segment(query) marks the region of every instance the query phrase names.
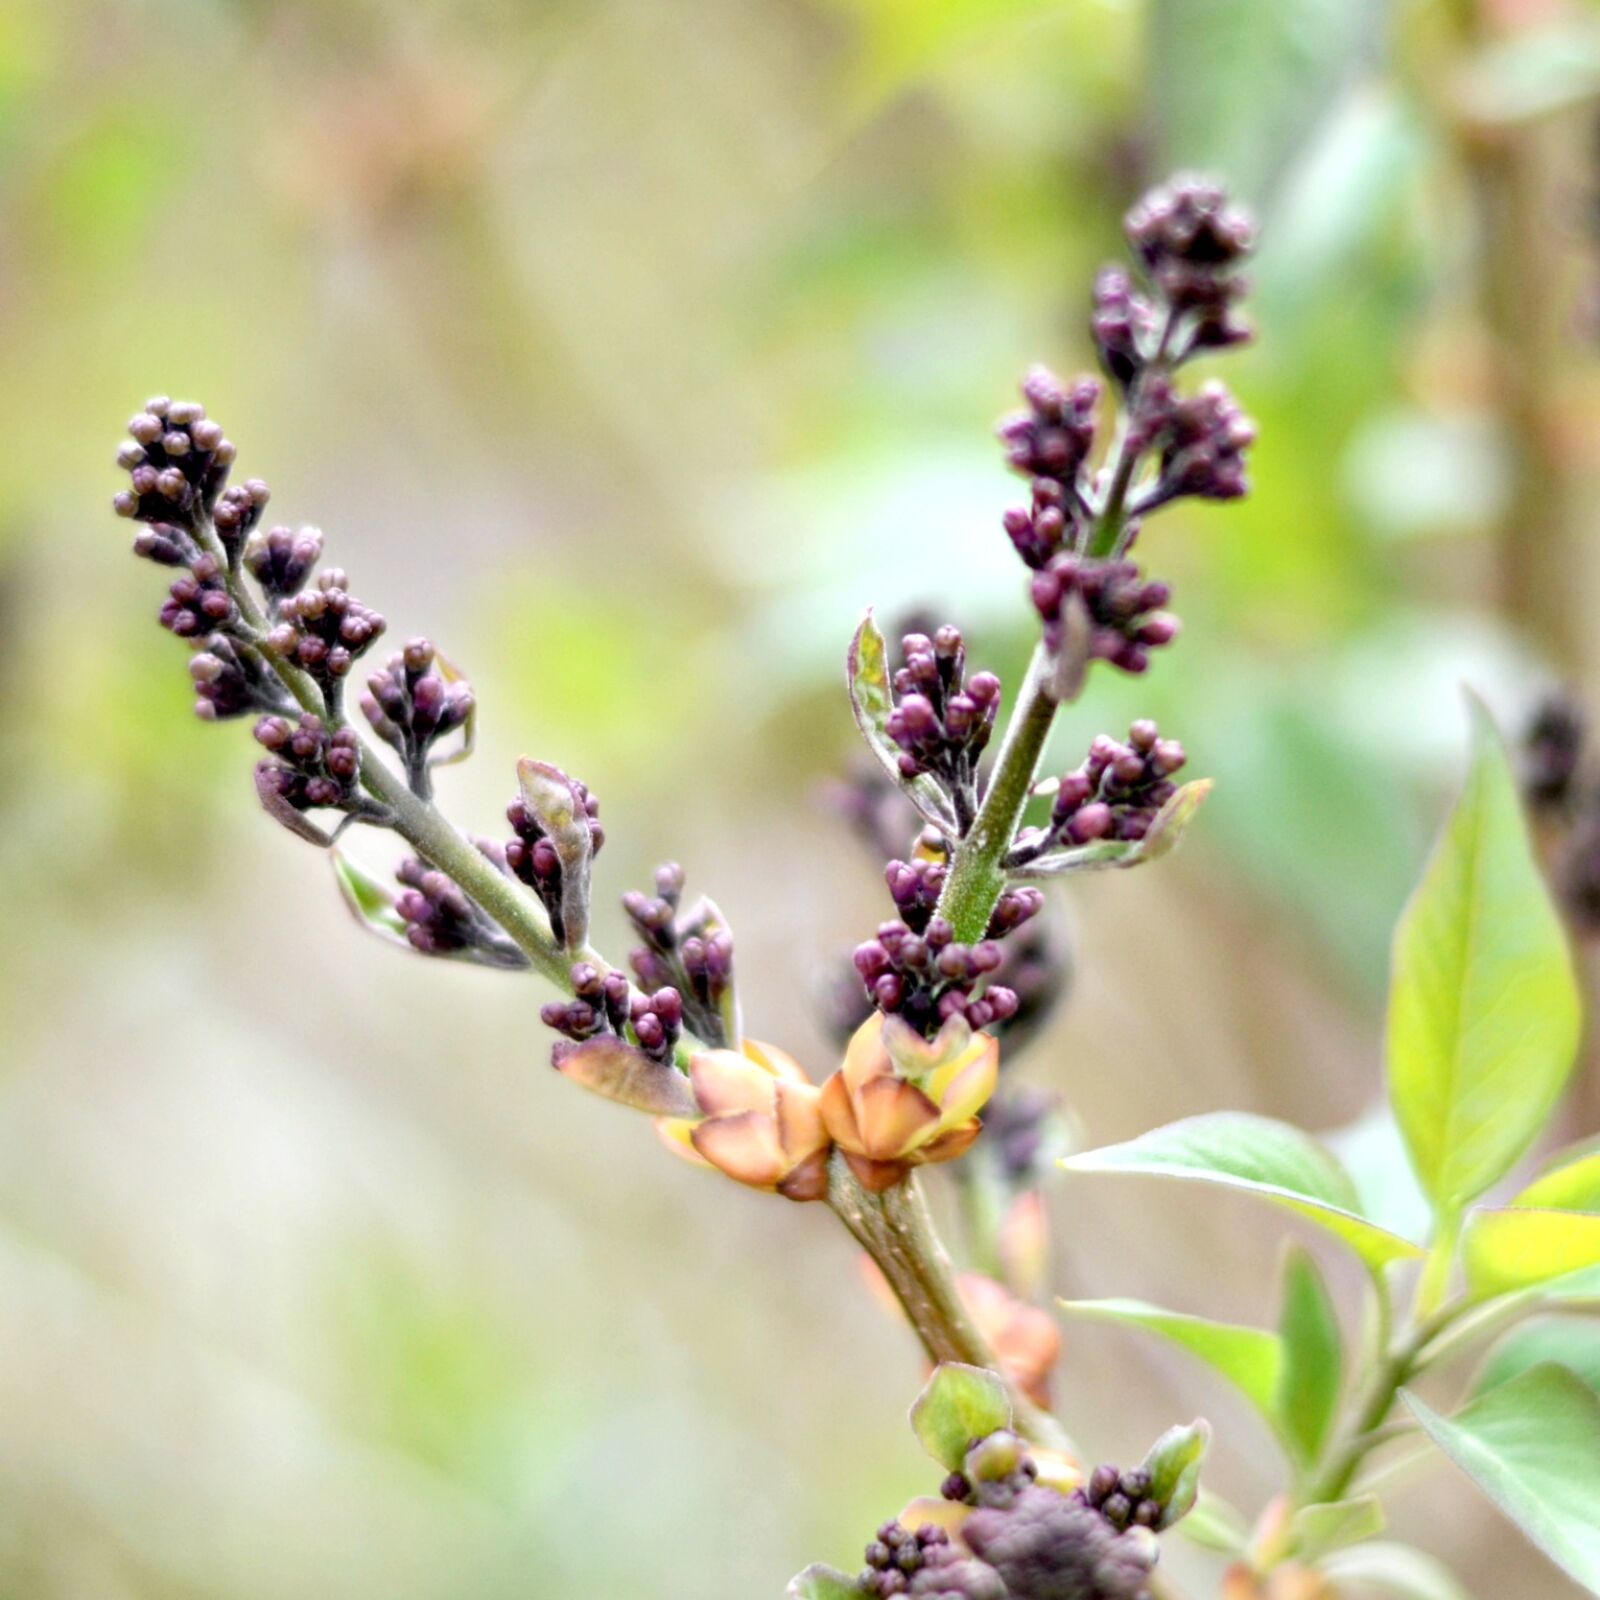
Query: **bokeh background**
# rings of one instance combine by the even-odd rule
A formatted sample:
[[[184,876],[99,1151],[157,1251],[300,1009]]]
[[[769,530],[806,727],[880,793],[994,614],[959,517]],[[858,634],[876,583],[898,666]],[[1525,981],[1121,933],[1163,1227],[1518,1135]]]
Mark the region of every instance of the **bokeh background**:
[[[851,1563],[869,1527],[930,1480],[902,1416],[921,1379],[907,1332],[882,1315],[827,1214],[737,1191],[663,1159],[646,1127],[552,1078],[536,980],[404,960],[342,915],[324,860],[258,814],[247,730],[192,718],[181,650],[153,625],[160,575],[130,560],[108,506],[121,425],[149,391],[202,398],[274,489],[273,517],[313,523],[399,637],[426,630],[471,674],[483,708],[479,754],[442,780],[443,803],[465,827],[495,829],[519,753],[558,760],[604,799],[601,940],[622,945],[615,895],[673,856],[733,919],[752,1030],[828,1066],[813,996],[830,962],[886,914],[878,867],[816,797],[854,751],[840,661],[861,608],[944,607],[984,663],[1015,671],[1032,627],[998,514],[1015,495],[989,431],[1027,363],[1084,364],[1086,286],[1140,185],[1180,163],[1224,176],[1261,214],[1256,346],[1227,371],[1262,430],[1248,503],[1163,517],[1143,548],[1176,589],[1186,637],[1139,683],[1098,676],[1054,748],[1071,765],[1092,733],[1155,713],[1218,790],[1177,860],[1062,896],[1078,949],[1075,993],[1021,1070],[1065,1094],[1096,1143],[1221,1106],[1346,1127],[1365,1170],[1394,1177],[1397,1157],[1374,1124],[1388,934],[1463,760],[1465,679],[1513,725],[1545,682],[1593,680],[1600,577],[1600,12],[1575,0],[5,0],[0,17],[0,839],[0,1594],[22,1600],[586,1597],[751,1600],[812,1558]],[[1063,1293],[1143,1296],[1218,1317],[1269,1319],[1283,1219],[1216,1197],[1078,1177],[1051,1192]],[[1278,1473],[1261,1425],[1197,1368],[1116,1330],[1071,1326],[1058,1386],[1075,1431],[1100,1455],[1134,1458],[1166,1422],[1205,1410],[1220,1426],[1214,1484],[1253,1509]],[[1397,1525],[1491,1594],[1566,1597],[1571,1591],[1441,1464],[1399,1488]],[[1193,1595],[1213,1593],[1214,1565],[1173,1541],[1171,1573]],[[1568,1128],[1600,1126],[1592,1085]]]

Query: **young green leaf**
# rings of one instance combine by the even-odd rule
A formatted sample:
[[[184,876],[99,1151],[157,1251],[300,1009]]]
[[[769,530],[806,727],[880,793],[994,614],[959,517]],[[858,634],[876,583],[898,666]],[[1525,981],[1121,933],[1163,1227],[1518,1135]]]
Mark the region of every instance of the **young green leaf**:
[[[384,885],[335,848],[329,856],[343,901],[357,922],[384,941],[409,950],[410,946],[405,930],[406,924],[395,908],[395,898]]]
[[[787,1600],[859,1600],[859,1591],[853,1578],[828,1565],[817,1563],[809,1566],[791,1580],[786,1590]]]
[[[1501,741],[1481,703],[1472,700],[1475,753],[1468,781],[1395,934],[1388,1027],[1388,1072],[1391,1097],[1414,1167],[1437,1212],[1448,1219],[1509,1171],[1541,1129],[1573,1066],[1578,1039],[1579,1001],[1565,936],[1531,849],[1518,793]]]
[[[1319,1564],[1323,1573],[1333,1581],[1340,1596],[1350,1596],[1350,1600],[1376,1593],[1398,1600],[1473,1600],[1456,1578],[1435,1558],[1410,1546],[1394,1543],[1371,1543],[1332,1553]]]
[[[1333,1551],[1374,1538],[1383,1530],[1386,1520],[1376,1496],[1368,1495],[1352,1499],[1307,1505],[1295,1513],[1290,1524],[1291,1547],[1296,1558],[1305,1562],[1315,1562]]]
[[[1480,1394],[1504,1384],[1537,1365],[1554,1362],[1567,1368],[1600,1394],[1600,1332],[1592,1323],[1582,1320],[1551,1318],[1525,1324],[1513,1331],[1489,1356],[1476,1380],[1473,1393]]]
[[[577,790],[566,773],[548,763],[523,757],[516,765],[522,800],[549,839],[561,867],[559,915],[551,917],[568,951],[581,950],[587,939],[590,904],[590,874],[594,839]]]
[[[1600,1398],[1566,1368],[1546,1363],[1478,1397],[1453,1418],[1442,1417],[1409,1392],[1403,1396],[1419,1423],[1451,1460],[1476,1483],[1523,1532],[1578,1583],[1600,1596]]]
[[[1515,1196],[1510,1203],[1514,1206],[1556,1210],[1600,1212],[1600,1140],[1590,1140],[1558,1153],[1542,1170],[1536,1179]]]
[[[1390,1261],[1422,1254],[1418,1247],[1360,1216],[1353,1184],[1332,1155],[1310,1136],[1286,1124],[1255,1115],[1223,1113],[1194,1117],[1156,1129],[1128,1142],[1070,1156],[1060,1163],[1071,1171],[1131,1174],[1211,1183],[1257,1193],[1313,1221],[1344,1241],[1376,1272]]]
[[[1277,1401],[1280,1430],[1302,1465],[1314,1461],[1326,1439],[1338,1407],[1343,1367],[1342,1341],[1337,1318],[1325,1282],[1312,1257],[1296,1245],[1289,1250],[1285,1260],[1279,1329],[1284,1354]]]
[[[1477,1298],[1483,1299],[1539,1285],[1600,1265],[1600,1214],[1515,1208],[1479,1209],[1470,1213],[1463,1231],[1461,1250],[1469,1290]]]
[[[1158,1335],[1190,1352],[1235,1385],[1270,1422],[1276,1422],[1276,1398],[1281,1377],[1283,1353],[1277,1334],[1250,1327],[1221,1323],[1173,1312],[1142,1302],[1124,1298],[1060,1303],[1068,1314],[1140,1328]]]
[[[847,657],[847,676],[852,709],[858,726],[870,750],[927,821],[951,836],[957,829],[954,811],[942,788],[925,773],[908,779],[899,768],[900,749],[887,731],[889,717],[894,705],[888,665],[887,645],[869,610],[855,632]]]
[[[955,1363],[943,1363],[937,1367],[911,1409],[910,1419],[916,1435],[930,1456],[951,1472],[960,1469],[971,1442],[1010,1425],[1012,1418],[1010,1399],[1003,1381],[987,1369]]]
[[[1158,1530],[1165,1530],[1182,1521],[1194,1510],[1199,1492],[1200,1476],[1211,1438],[1210,1424],[1202,1418],[1190,1424],[1175,1426],[1162,1435],[1149,1450],[1142,1464],[1151,1479],[1150,1496],[1162,1507]]]

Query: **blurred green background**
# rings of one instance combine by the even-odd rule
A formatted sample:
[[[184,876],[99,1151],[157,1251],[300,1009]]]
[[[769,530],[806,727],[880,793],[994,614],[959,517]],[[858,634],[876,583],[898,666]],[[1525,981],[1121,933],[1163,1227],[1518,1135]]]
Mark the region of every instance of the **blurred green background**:
[[[1141,682],[1098,675],[1055,746],[1067,766],[1094,732],[1154,713],[1218,789],[1179,860],[1071,894],[1080,972],[1074,997],[1022,1070],[1067,1094],[1096,1142],[1225,1105],[1339,1127],[1374,1099],[1388,935],[1463,756],[1462,679],[1514,724],[1542,682],[1594,680],[1600,392],[1600,12],[1551,0],[4,0],[0,13],[0,639],[0,885],[0,1595],[19,1600],[774,1596],[806,1560],[851,1562],[870,1527],[931,1480],[902,1416],[921,1379],[908,1334],[882,1316],[827,1214],[737,1191],[663,1158],[646,1127],[552,1079],[536,981],[400,959],[342,916],[324,860],[258,815],[247,730],[193,719],[180,649],[153,625],[161,577],[130,559],[108,506],[122,422],[150,391],[202,398],[274,489],[273,519],[313,523],[399,638],[425,630],[472,676],[483,708],[478,756],[442,779],[442,803],[467,828],[497,830],[519,753],[560,761],[603,797],[602,944],[622,946],[616,895],[674,856],[734,921],[751,1030],[828,1069],[812,996],[830,959],[887,914],[876,867],[816,799],[853,750],[841,655],[861,608],[946,607],[983,663],[1016,669],[1032,627],[998,513],[1017,496],[989,432],[1027,363],[1084,364],[1087,285],[1140,186],[1181,163],[1222,176],[1260,212],[1256,347],[1226,369],[1261,430],[1248,503],[1163,517],[1140,548],[1176,591],[1186,636]],[[1283,1222],[1218,1195],[1164,1216],[1168,1193],[1075,1178],[1052,1194],[1062,1292],[1142,1295],[1223,1318],[1268,1318]],[[1072,1326],[1059,1385],[1074,1430],[1098,1454],[1133,1459],[1166,1422],[1206,1410],[1221,1428],[1215,1484],[1254,1509],[1277,1473],[1261,1425],[1199,1371],[1113,1330]],[[1574,1594],[1441,1467],[1398,1493],[1397,1523],[1491,1594]],[[1215,1568],[1174,1543],[1173,1576],[1206,1595]],[[1592,1087],[1573,1125],[1600,1123]]]

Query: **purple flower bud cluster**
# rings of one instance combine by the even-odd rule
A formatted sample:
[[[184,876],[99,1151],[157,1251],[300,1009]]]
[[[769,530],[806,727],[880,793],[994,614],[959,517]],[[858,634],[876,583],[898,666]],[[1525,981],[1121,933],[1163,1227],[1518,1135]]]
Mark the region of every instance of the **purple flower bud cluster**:
[[[226,481],[237,452],[218,424],[206,418],[203,406],[190,402],[174,402],[163,396],[150,399],[127,425],[131,440],[118,452],[118,465],[129,474],[129,487],[116,495],[112,504],[119,515],[149,523],[169,523],[192,528],[200,516],[209,511]]]
[[[279,600],[275,608],[277,622],[266,638],[277,655],[314,677],[333,705],[338,701],[343,681],[355,662],[386,629],[385,619],[349,594],[347,574],[341,568],[328,568],[319,573],[312,587]]]
[[[505,847],[506,863],[511,874],[534,891],[549,917],[558,942],[566,943],[564,879],[565,873],[560,850],[520,794],[507,807],[506,816],[515,836]],[[605,842],[605,831],[599,820],[599,803],[582,782],[567,777],[572,794],[576,823],[587,830],[589,860],[598,855]]]
[[[1161,809],[1177,790],[1171,779],[1185,764],[1187,758],[1180,742],[1161,738],[1156,723],[1146,719],[1132,723],[1126,745],[1106,735],[1096,736],[1081,767],[1062,778],[1053,800],[1048,826],[1021,830],[1007,860],[1011,867],[1023,866],[1051,848],[1085,845],[1098,840],[1135,841],[1144,837]]]
[[[668,862],[656,870],[654,896],[631,890],[622,897],[622,906],[641,943],[630,951],[629,962],[641,985],[648,990],[673,989],[681,996],[684,1019],[691,1033],[709,1045],[722,1048],[732,1044],[724,1018],[723,1004],[733,988],[735,943],[711,902],[701,899],[685,913],[679,913],[686,876],[680,865]]]
[[[434,648],[426,638],[413,639],[367,680],[367,691],[361,698],[361,709],[376,733],[400,754],[412,790],[426,798],[432,790],[429,772],[433,747],[438,741],[466,725],[476,703],[469,685],[459,679],[448,681],[438,669]]]
[[[1040,570],[1077,539],[1081,524],[1082,506],[1053,479],[1035,478],[1031,485],[1031,504],[1010,508],[1003,514],[1003,525],[1019,556],[1030,569]]]
[[[1094,446],[1096,412],[1101,396],[1100,384],[1086,376],[1066,384],[1042,364],[1033,366],[1020,385],[1026,408],[1002,418],[996,430],[1012,469],[1029,478],[1052,480],[1070,494]]]
[[[964,641],[958,629],[946,624],[931,636],[911,632],[901,640],[902,664],[892,677],[895,703],[887,719],[886,730],[900,750],[899,767],[906,779],[929,773],[950,796],[963,833],[977,810],[979,761],[993,730],[1001,698],[1000,680],[991,672],[979,672],[966,678]]]
[[[1179,633],[1179,619],[1164,609],[1171,597],[1166,583],[1145,580],[1136,564],[1128,560],[1099,561],[1063,552],[1032,577],[1031,596],[1044,625],[1045,642],[1051,651],[1060,651],[1067,637],[1072,605],[1079,604],[1088,629],[1087,657],[1106,661],[1125,672],[1138,675],[1148,668],[1150,650],[1168,645]]]
[[[1079,1493],[1085,1504],[1094,1509],[1119,1532],[1133,1526],[1155,1529],[1159,1526],[1164,1508],[1160,1500],[1152,1497],[1152,1477],[1148,1470],[1140,1468],[1123,1471],[1111,1465],[1103,1464],[1095,1468]]]
[[[161,625],[180,638],[191,639],[229,628],[237,621],[237,609],[230,595],[224,570],[214,556],[207,553],[196,556],[188,570],[174,580],[158,616]]]
[[[195,713],[204,721],[226,720],[253,713],[291,711],[293,704],[277,677],[270,671],[256,651],[219,633],[212,635],[190,659],[189,670],[196,694]]]
[[[1241,498],[1248,490],[1243,452],[1254,442],[1257,430],[1222,383],[1208,382],[1192,397],[1175,397],[1167,380],[1151,381],[1146,393],[1147,427],[1160,446],[1159,470],[1155,481],[1135,499],[1134,512],[1139,516],[1182,496],[1222,500]]]
[[[259,479],[251,479],[240,485],[230,486],[219,495],[212,510],[213,526],[230,562],[236,563],[248,537],[257,526],[271,496],[267,483]]]
[[[283,525],[266,530],[253,532],[245,542],[242,553],[243,566],[261,589],[269,604],[273,605],[300,593],[322,553],[323,541],[320,530],[308,526],[297,531]]]
[[[613,1035],[635,1045],[654,1061],[669,1062],[682,1031],[683,1013],[682,999],[677,990],[666,986],[650,994],[634,993],[624,974],[614,970],[602,973],[593,963],[580,962],[571,969],[570,981],[574,996],[571,1001],[547,1003],[540,1012],[545,1024],[578,1044],[603,1035]]]
[[[1042,1486],[1024,1491],[1009,1508],[978,1508],[962,1524],[962,1537],[976,1558],[999,1576],[1008,1600],[1146,1600],[1156,1556],[1154,1541],[1142,1530],[1122,1532],[1078,1496],[1064,1496]]]
[[[1234,306],[1248,285],[1234,274],[1255,244],[1254,224],[1246,212],[1230,203],[1223,188],[1200,179],[1183,176],[1147,193],[1124,218],[1124,234],[1156,293],[1168,306],[1192,318],[1191,348],[1227,348],[1249,339],[1249,329],[1236,318]]]
[[[1033,918],[1043,906],[1043,895],[1033,888],[1009,889],[1000,899],[984,939],[973,945],[956,942],[949,921],[933,912],[946,870],[942,862],[893,862],[885,872],[891,893],[902,913],[901,919],[882,923],[875,937],[858,946],[852,957],[856,972],[872,1004],[883,1013],[897,1015],[930,1039],[951,1016],[961,1015],[974,1029],[995,1028],[1010,1021],[1020,1009],[1017,993],[996,979],[1006,962],[1001,939]]]
[[[254,738],[271,756],[257,764],[257,787],[264,800],[272,798],[295,813],[316,809],[351,809],[359,800],[360,747],[354,733],[346,728],[331,733],[320,718],[304,712],[295,723],[282,716],[263,716],[254,727]]]
[[[927,1525],[911,1530],[893,1521],[883,1524],[865,1550],[865,1566],[857,1582],[862,1594],[884,1600],[912,1593],[912,1581],[936,1551],[948,1548],[949,1540],[945,1530],[934,1525]]]
[[[466,956],[485,965],[516,969],[528,966],[528,958],[450,877],[413,857],[402,861],[395,874],[402,888],[394,907],[406,924],[406,937],[413,948],[424,955],[448,957]],[[492,849],[484,851],[494,860]]]

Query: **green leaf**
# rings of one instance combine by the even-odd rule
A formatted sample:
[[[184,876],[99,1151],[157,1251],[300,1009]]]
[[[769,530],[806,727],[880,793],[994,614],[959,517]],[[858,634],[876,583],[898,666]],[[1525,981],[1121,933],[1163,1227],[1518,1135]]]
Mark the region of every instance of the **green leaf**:
[[[1340,1595],[1374,1592],[1399,1600],[1472,1600],[1448,1569],[1431,1556],[1412,1547],[1396,1543],[1373,1543],[1331,1554],[1320,1564],[1322,1572],[1334,1581]]]
[[[926,820],[948,835],[954,835],[957,825],[951,805],[942,788],[926,773],[907,780],[899,768],[900,748],[886,731],[893,704],[886,644],[869,608],[852,639],[847,658],[848,687],[855,720],[871,752]]]
[[[1157,1530],[1165,1530],[1180,1522],[1194,1510],[1198,1496],[1200,1476],[1211,1438],[1210,1424],[1202,1418],[1189,1425],[1176,1425],[1161,1436],[1150,1449],[1141,1465],[1151,1476],[1151,1497],[1163,1508]]]
[[[1010,1399],[1003,1381],[987,1369],[955,1363],[939,1364],[909,1413],[912,1427],[927,1453],[949,1471],[960,1470],[970,1443],[1010,1425],[1012,1418]]]
[[[1159,859],[1174,850],[1215,784],[1209,778],[1186,783],[1161,807],[1145,836],[1135,841],[1102,841],[1043,855],[1017,868],[1009,869],[1009,875],[1018,879],[1045,879],[1088,871],[1130,868]]]
[[[330,859],[343,902],[359,924],[384,941],[411,950],[405,930],[407,926],[395,908],[395,898],[382,883],[335,849],[330,852]]]
[[[1600,1214],[1512,1208],[1475,1210],[1469,1215],[1463,1232],[1461,1250],[1469,1289],[1476,1298],[1486,1298],[1533,1287],[1600,1265]]]
[[[1600,1211],[1600,1140],[1590,1140],[1560,1152],[1542,1169],[1538,1177],[1513,1198],[1511,1206],[1589,1212]]]
[[[1374,1538],[1383,1530],[1386,1520],[1376,1496],[1368,1495],[1347,1500],[1311,1504],[1300,1509],[1291,1520],[1290,1533],[1294,1555],[1301,1561],[1313,1562],[1338,1549]]]
[[[1070,1314],[1140,1328],[1156,1334],[1194,1354],[1238,1388],[1271,1423],[1276,1421],[1275,1401],[1282,1370],[1282,1347],[1277,1335],[1265,1330],[1217,1322],[1172,1312],[1146,1303],[1127,1299],[1061,1302],[1062,1309]]]
[[[1194,1507],[1179,1525],[1179,1532],[1191,1542],[1202,1548],[1230,1555],[1238,1555],[1244,1551],[1250,1537],[1250,1526],[1241,1512],[1217,1495],[1202,1489]]]
[[[1566,1368],[1547,1364],[1533,1369],[1477,1398],[1453,1418],[1440,1417],[1409,1391],[1403,1397],[1421,1425],[1445,1454],[1545,1553],[1591,1593],[1600,1594],[1600,1398]]]
[[[1277,1404],[1281,1432],[1302,1464],[1315,1460],[1328,1434],[1338,1407],[1343,1368],[1342,1338],[1333,1305],[1321,1273],[1307,1252],[1295,1245],[1286,1256],[1279,1326],[1284,1355]]]
[[[817,1563],[809,1566],[791,1580],[786,1591],[787,1600],[859,1600],[859,1591],[853,1578],[828,1565]]]
[[[1516,784],[1498,735],[1480,702],[1471,701],[1475,754],[1465,789],[1398,927],[1394,945],[1388,1031],[1388,1067],[1391,1098],[1417,1174],[1438,1212],[1448,1218],[1507,1173],[1542,1128],[1573,1066],[1579,1034],[1579,1000],[1565,936],[1531,849]]]
[[[1418,1247],[1358,1215],[1354,1186],[1337,1162],[1314,1138],[1286,1124],[1254,1115],[1220,1113],[1185,1119],[1123,1143],[1068,1157],[1061,1164],[1071,1171],[1116,1172],[1210,1183],[1257,1193],[1310,1219],[1343,1240],[1375,1271],[1393,1260],[1422,1254]]]
[[[1565,1366],[1594,1390],[1600,1393],[1600,1332],[1589,1322],[1564,1318],[1549,1318],[1521,1325],[1496,1347],[1482,1367],[1473,1390],[1477,1395],[1511,1381],[1533,1367],[1552,1362]]]

